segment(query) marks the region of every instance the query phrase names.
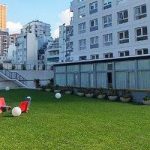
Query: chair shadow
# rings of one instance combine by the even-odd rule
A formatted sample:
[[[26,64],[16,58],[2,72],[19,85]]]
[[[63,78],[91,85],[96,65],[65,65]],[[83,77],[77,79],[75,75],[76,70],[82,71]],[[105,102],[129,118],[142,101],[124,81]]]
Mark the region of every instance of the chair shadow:
[[[13,117],[11,113],[9,114],[8,112],[7,114],[3,114],[2,117],[10,118]]]
[[[12,118],[14,116],[10,115],[7,115],[2,117],[8,118]]]

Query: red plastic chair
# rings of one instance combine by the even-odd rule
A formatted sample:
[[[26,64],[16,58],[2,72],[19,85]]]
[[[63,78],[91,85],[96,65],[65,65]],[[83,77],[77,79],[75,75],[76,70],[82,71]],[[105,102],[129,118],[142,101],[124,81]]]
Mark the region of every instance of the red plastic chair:
[[[20,110],[21,108],[22,113],[27,113],[29,109],[29,101],[23,101],[19,104]]]
[[[6,105],[6,103],[4,97],[0,97],[0,113],[7,111],[10,111],[11,109],[11,107]]]

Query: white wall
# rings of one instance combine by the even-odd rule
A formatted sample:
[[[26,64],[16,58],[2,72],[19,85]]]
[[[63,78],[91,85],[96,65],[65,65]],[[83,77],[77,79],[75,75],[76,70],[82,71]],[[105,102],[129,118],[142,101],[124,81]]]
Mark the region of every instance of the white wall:
[[[37,57],[38,53],[38,39],[34,36],[36,35],[32,33],[28,33],[27,38],[27,63],[29,64],[33,64],[33,65],[37,64],[37,60],[38,56]]]
[[[14,59],[13,58],[13,51],[17,49],[16,48],[15,44],[11,44],[10,46],[9,44],[8,53],[8,57],[6,57],[10,60]]]

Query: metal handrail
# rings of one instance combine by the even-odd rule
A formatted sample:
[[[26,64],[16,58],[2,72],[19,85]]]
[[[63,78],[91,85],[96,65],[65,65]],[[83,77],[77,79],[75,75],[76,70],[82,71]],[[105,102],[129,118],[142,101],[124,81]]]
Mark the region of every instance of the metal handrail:
[[[26,79],[22,76],[16,72],[11,72],[7,70],[3,69],[5,70],[0,70],[0,72],[6,76],[11,79],[15,79],[22,83],[22,84],[27,85],[26,83]]]

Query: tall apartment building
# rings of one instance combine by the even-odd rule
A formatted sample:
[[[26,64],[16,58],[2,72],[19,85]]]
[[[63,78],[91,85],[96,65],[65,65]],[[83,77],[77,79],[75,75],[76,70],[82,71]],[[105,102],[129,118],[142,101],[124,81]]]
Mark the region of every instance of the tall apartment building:
[[[21,29],[21,34],[17,36],[16,43],[16,52],[14,52],[14,61],[12,61],[16,64],[32,65],[33,66],[43,65],[45,61],[45,50],[46,52],[48,42],[51,40],[50,25],[37,20],[35,21],[33,21],[24,26],[22,30]]]
[[[2,31],[0,31],[0,63],[4,63],[2,62],[5,61],[7,59],[7,55],[9,46],[9,36],[8,32]]]
[[[6,5],[0,4],[0,30],[5,31],[6,31],[6,20],[7,10]]]
[[[46,61],[45,59],[47,65],[51,65],[55,63],[59,62],[59,38],[55,38],[57,39],[54,39],[48,43],[47,49],[45,53],[45,57]]]
[[[73,27],[74,31],[74,36],[72,37],[73,41],[73,54],[72,52],[73,61],[85,60],[96,59],[104,59],[115,58],[136,56],[145,55],[149,55],[150,53],[150,1],[148,0],[73,0],[71,4],[71,10],[73,13],[73,19],[71,23]]]
[[[59,27],[59,46],[60,44],[59,51],[59,61],[62,62],[69,62],[73,60],[72,56],[71,55],[73,51],[73,38],[72,40],[73,34],[73,26],[71,25],[67,25],[63,24],[63,25]]]

